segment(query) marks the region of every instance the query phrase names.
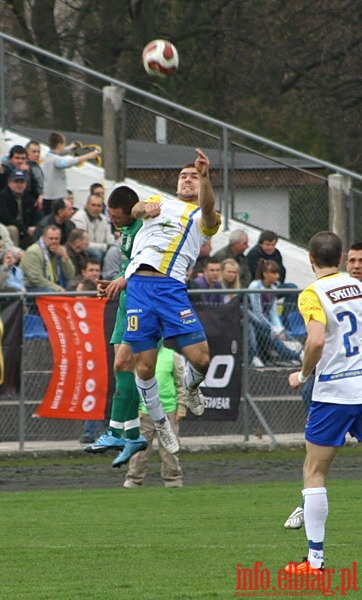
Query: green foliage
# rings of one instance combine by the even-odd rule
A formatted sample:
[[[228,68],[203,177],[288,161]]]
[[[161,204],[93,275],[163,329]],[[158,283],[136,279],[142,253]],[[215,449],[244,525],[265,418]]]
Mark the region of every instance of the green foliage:
[[[298,485],[274,482],[266,484],[189,487],[175,490],[160,488],[58,491],[1,494],[2,535],[1,596],[7,600],[98,600],[105,597],[109,600],[201,600],[233,598],[236,586],[236,567],[238,563],[251,569],[256,561],[261,561],[273,577],[289,560],[297,560],[304,554],[306,544],[303,532],[283,530],[283,522],[299,498]],[[362,539],[360,529],[355,527],[352,535],[352,523],[359,523],[360,507],[359,481],[332,481],[329,485],[330,512],[326,541],[327,565],[336,569],[350,568],[352,562],[358,560]],[[356,598],[356,592],[350,592],[345,598]]]
[[[34,0],[29,11],[28,2],[4,0],[0,5],[0,17],[4,32],[17,35],[22,39],[132,85],[213,116],[318,157],[356,169],[362,169],[360,148],[361,130],[360,108],[361,90],[360,65],[362,12],[355,9],[355,2],[336,0],[258,0],[210,0],[196,5],[192,2],[147,0],[147,2],[122,0],[79,0],[74,3]],[[34,126],[44,126],[44,116],[65,132],[77,126],[92,132],[101,120],[99,99],[89,90],[83,96],[78,89],[48,74],[29,75],[22,66],[22,81],[28,84],[19,93],[21,116]],[[176,44],[180,55],[180,67],[177,74],[166,82],[146,75],[141,64],[141,52],[146,42],[158,37],[167,37]],[[100,88],[102,84],[86,77],[86,82]],[[45,59],[40,61],[49,66]]]

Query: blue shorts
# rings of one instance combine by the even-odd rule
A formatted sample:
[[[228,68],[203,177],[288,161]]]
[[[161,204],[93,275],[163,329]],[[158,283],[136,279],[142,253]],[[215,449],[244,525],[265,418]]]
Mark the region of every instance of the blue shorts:
[[[332,446],[336,447],[343,446],[345,442],[345,437],[348,432],[358,440],[362,442],[362,404],[355,405],[346,405],[312,401],[305,429],[305,439],[314,444],[322,446]]]
[[[187,295],[186,285],[173,278],[152,276],[132,275],[128,281],[127,290],[126,311],[127,325],[123,340],[130,343],[133,353],[156,348],[160,339],[175,338],[181,347],[198,343],[207,339],[205,333]]]

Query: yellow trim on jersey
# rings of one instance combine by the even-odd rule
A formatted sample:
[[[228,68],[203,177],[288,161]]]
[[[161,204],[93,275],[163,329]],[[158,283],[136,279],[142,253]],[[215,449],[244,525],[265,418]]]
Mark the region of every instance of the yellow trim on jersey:
[[[186,234],[187,227],[189,222],[190,208],[192,212],[198,207],[188,203],[186,203],[182,214],[180,220],[182,228],[179,234],[174,237],[164,253],[164,256],[160,264],[159,269],[161,273],[167,273],[171,261],[173,261],[178,249]]]
[[[210,237],[216,234],[220,226],[221,222],[221,216],[219,213],[215,213],[217,214],[217,222],[215,226],[211,229],[206,229],[203,223],[203,221],[201,218],[200,225],[200,229],[203,235]]]
[[[314,283],[301,293],[298,299],[298,308],[304,320],[306,327],[310,321],[313,320],[326,324],[327,320],[325,312],[322,306],[318,295],[315,290]]]
[[[154,195],[148,198],[143,202],[147,203],[152,202],[158,203],[161,203],[162,198],[161,195]]]
[[[326,325],[327,321],[327,317],[318,295],[315,289],[315,283],[313,283],[301,293],[298,299],[298,308],[304,320],[306,327],[310,321],[314,320]],[[336,277],[341,274],[337,273],[324,278],[328,279]]]

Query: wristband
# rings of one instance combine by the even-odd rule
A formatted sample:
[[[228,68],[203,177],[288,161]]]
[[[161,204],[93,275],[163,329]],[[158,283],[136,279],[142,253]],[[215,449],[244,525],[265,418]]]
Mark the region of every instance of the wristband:
[[[300,383],[304,383],[308,380],[309,376],[305,376],[301,373],[303,372],[301,371],[297,373],[297,378]]]

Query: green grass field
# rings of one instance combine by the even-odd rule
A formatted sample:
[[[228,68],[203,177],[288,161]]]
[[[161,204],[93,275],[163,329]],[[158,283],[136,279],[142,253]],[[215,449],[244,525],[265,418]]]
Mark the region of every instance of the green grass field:
[[[294,531],[283,530],[283,521],[299,499],[298,485],[283,482],[245,485],[210,485],[168,489],[161,487],[146,487],[136,490],[113,489],[16,492],[0,494],[1,522],[0,599],[9,600],[196,600],[267,597],[257,592],[237,591],[237,565],[251,569],[258,560],[271,576],[271,586],[275,583],[278,570],[290,560],[299,560],[306,548],[304,530]],[[330,514],[327,527],[326,550],[327,567],[336,569],[331,593],[314,592],[314,597],[342,597],[334,588],[340,581],[339,568],[348,568],[361,557],[362,537],[360,525],[360,482],[343,480],[329,482]],[[269,597],[308,598],[312,595],[291,595],[287,593],[278,596],[269,588]],[[362,592],[351,591],[343,597],[360,600]]]

